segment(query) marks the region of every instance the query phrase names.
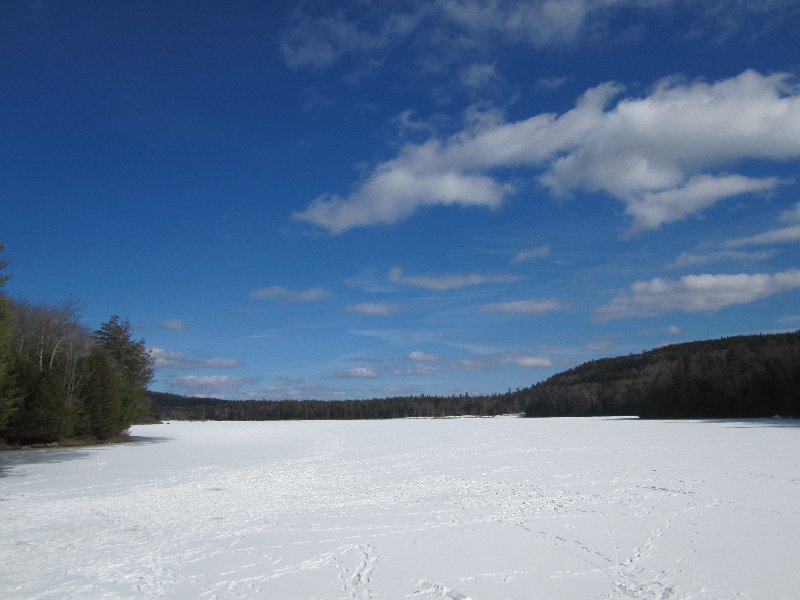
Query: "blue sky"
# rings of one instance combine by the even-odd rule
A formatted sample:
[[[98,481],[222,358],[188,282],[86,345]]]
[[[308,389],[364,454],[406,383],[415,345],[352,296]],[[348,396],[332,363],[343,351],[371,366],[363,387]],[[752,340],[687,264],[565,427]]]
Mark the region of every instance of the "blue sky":
[[[0,2],[0,237],[12,276],[6,292],[36,302],[83,301],[85,325],[93,329],[114,313],[128,318],[153,351],[158,369],[153,389],[233,398],[354,398],[409,394],[494,393],[525,386],[588,360],[686,340],[800,329],[800,2],[796,0],[584,0],[376,2],[29,1]]]

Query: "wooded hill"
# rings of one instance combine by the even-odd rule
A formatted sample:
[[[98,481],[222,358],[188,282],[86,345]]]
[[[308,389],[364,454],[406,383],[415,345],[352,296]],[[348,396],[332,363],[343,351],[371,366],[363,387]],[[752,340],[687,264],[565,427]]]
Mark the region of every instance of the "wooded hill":
[[[643,418],[740,418],[769,417],[775,415],[800,417],[800,332],[781,334],[740,336],[715,340],[669,345],[639,354],[592,361],[558,374],[520,393],[528,416],[638,415]]]
[[[459,415],[486,416],[523,413],[532,417],[555,416],[604,416],[637,415],[644,418],[712,418],[800,416],[800,332],[784,334],[745,336],[667,346],[639,354],[592,361],[556,375],[532,387],[505,394],[486,396],[456,396],[448,397],[414,396],[367,400],[330,401],[306,400],[267,401],[263,400],[228,401],[212,398],[197,398],[149,391],[150,401],[159,407],[163,419],[249,420],[332,419],[376,419],[410,417],[439,417]]]

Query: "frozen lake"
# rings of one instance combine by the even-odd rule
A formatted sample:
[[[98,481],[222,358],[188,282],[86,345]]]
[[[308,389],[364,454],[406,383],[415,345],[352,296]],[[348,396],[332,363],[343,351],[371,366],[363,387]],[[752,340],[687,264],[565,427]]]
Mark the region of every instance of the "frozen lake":
[[[776,599],[800,598],[800,422],[784,420],[701,422],[640,421],[625,419],[525,419],[506,417],[490,419],[229,423],[173,423],[133,427],[136,443],[81,449],[56,449],[0,453],[0,596],[4,598],[173,598],[366,599],[370,598],[511,599]]]

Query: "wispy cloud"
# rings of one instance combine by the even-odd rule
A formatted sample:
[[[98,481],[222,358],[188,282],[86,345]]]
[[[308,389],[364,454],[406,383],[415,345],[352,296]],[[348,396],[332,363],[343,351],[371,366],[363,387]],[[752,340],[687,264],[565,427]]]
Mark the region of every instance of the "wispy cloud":
[[[769,245],[789,243],[800,242],[800,224],[792,226],[770,230],[748,237],[735,239],[725,242],[724,246],[730,248],[737,248],[751,246]]]
[[[172,319],[168,320],[162,321],[161,326],[162,328],[175,331],[184,331],[186,328],[186,324],[183,320],[179,319]]]
[[[562,309],[562,303],[556,298],[548,298],[544,299],[533,299],[487,304],[480,307],[480,312],[487,313],[507,313],[525,315],[535,315]]]
[[[408,358],[415,361],[435,361],[440,360],[438,356],[420,351],[413,351],[409,354]]]
[[[496,123],[464,130],[443,141],[433,138],[422,144],[407,144],[395,158],[379,164],[347,197],[326,194],[294,217],[338,234],[351,228],[399,222],[426,205],[452,205],[497,208],[515,188],[494,172],[505,167],[528,167],[540,171],[539,181],[556,195],[564,195],[576,190],[602,191],[622,202],[631,221],[631,233],[641,233],[701,212],[722,200],[741,194],[769,192],[782,183],[777,177],[754,177],[718,171],[747,159],[776,160],[800,157],[800,90],[790,85],[787,74],[765,75],[749,70],[735,77],[711,83],[700,81],[686,83],[674,78],[660,81],[647,96],[613,101],[623,90],[617,83],[606,83],[586,91],[573,109],[561,114],[540,114],[521,121]]]
[[[637,316],[656,316],[677,311],[692,312],[711,312],[731,305],[748,303],[786,291],[800,288],[800,269],[792,269],[773,274],[697,275],[689,275],[676,280],[655,279],[633,283],[628,290],[622,292],[608,304],[597,309],[597,317],[601,320],[609,320]]]
[[[797,6],[791,0],[774,2],[745,2],[725,0],[710,0],[700,3],[676,0],[521,0],[434,0],[386,10],[382,3],[338,2],[334,11],[312,14],[296,8],[281,39],[281,50],[286,64],[293,68],[323,69],[349,58],[367,59],[380,66],[384,62],[387,51],[402,45],[406,53],[416,49],[430,62],[438,47],[447,40],[449,56],[455,54],[453,47],[468,46],[480,51],[498,41],[536,48],[577,46],[587,39],[603,39],[615,30],[608,26],[621,11],[633,12],[643,27],[647,17],[660,20],[671,6],[680,6],[694,35],[730,35],[757,19],[763,24],[783,11],[785,19],[797,15]]]
[[[790,209],[782,212],[780,216],[780,221],[790,223],[795,223],[800,224],[800,202],[798,202]]]
[[[257,300],[270,299],[278,299],[286,303],[303,302],[312,302],[324,299],[331,295],[330,291],[322,287],[316,287],[303,290],[293,290],[280,286],[271,286],[254,290],[250,293],[250,297]]]
[[[376,378],[380,376],[380,373],[375,369],[367,367],[355,367],[349,369],[337,371],[334,377],[341,378]]]
[[[390,271],[387,278],[390,282],[439,291],[445,291],[465,287],[495,283],[511,283],[521,281],[522,277],[502,274],[488,275],[474,273],[468,274],[450,274],[437,276],[431,275],[406,275],[400,267],[393,267]]]
[[[773,229],[750,236],[728,240],[721,245],[726,248],[739,248],[751,246],[760,246],[782,244],[800,242],[800,202],[797,202],[791,209],[783,211],[779,218],[780,222],[790,224],[787,226]]]
[[[692,267],[719,262],[732,262],[748,264],[767,260],[775,255],[775,251],[766,251],[752,252],[729,250],[717,250],[702,253],[696,252],[683,252],[668,266],[680,268]]]
[[[415,355],[429,356],[422,353],[413,352],[408,358],[415,362],[409,366],[404,366],[393,369],[393,374],[404,376],[418,376],[433,375],[449,371],[491,371],[511,365],[527,368],[545,368],[553,366],[551,357],[531,355],[518,352],[501,352],[477,354],[470,357],[447,361],[442,360],[438,357],[422,358],[414,358]]]
[[[538,368],[549,367],[553,365],[552,360],[547,357],[543,357],[519,355],[517,356],[511,356],[507,358],[507,361],[518,366],[529,368]]]
[[[527,250],[521,251],[515,255],[512,262],[516,264],[534,260],[548,256],[550,252],[550,245],[542,245]]]
[[[397,312],[398,312],[399,308],[396,304],[388,303],[360,303],[346,307],[345,310],[348,312],[373,316],[388,316]]]
[[[192,359],[188,358],[181,352],[175,351],[171,351],[158,347],[153,347],[149,349],[154,359],[156,368],[171,369],[227,369],[240,367],[241,363],[237,360],[225,358],[196,358]]]
[[[465,87],[473,89],[481,89],[491,84],[497,80],[498,76],[495,63],[480,63],[470,65],[461,72],[461,80]]]
[[[167,383],[170,388],[189,395],[196,395],[211,396],[229,398],[234,397],[239,394],[242,387],[257,382],[255,378],[238,377],[226,375],[210,375],[206,376],[190,375],[168,378]]]

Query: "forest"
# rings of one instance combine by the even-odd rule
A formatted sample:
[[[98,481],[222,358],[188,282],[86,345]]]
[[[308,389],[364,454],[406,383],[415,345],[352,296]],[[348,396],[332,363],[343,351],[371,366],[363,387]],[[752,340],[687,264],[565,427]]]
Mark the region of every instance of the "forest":
[[[518,394],[526,407],[526,416],[563,416],[636,415],[643,418],[743,418],[770,417],[775,415],[800,417],[800,332],[778,334],[738,336],[720,339],[671,345],[634,355],[595,360],[558,374]]]
[[[508,395],[474,396],[465,395],[444,397],[427,396],[426,395],[338,401],[310,400],[245,400],[231,401],[212,398],[187,397],[175,394],[150,391],[148,397],[152,403],[157,406],[163,419],[234,420],[303,420],[382,419],[420,417],[443,417],[461,415],[486,417],[514,413],[522,413],[525,409],[523,398],[514,399]]]
[[[80,304],[70,299],[57,305],[35,304],[22,300],[12,300],[0,292],[0,437],[12,444],[53,443],[69,438],[78,438],[82,443],[115,438],[124,433],[134,421],[146,419],[151,411],[145,391],[153,378],[153,360],[143,340],[133,340],[129,323],[114,314],[93,333],[81,324]],[[1,273],[8,261],[0,259],[0,289],[10,277]]]

